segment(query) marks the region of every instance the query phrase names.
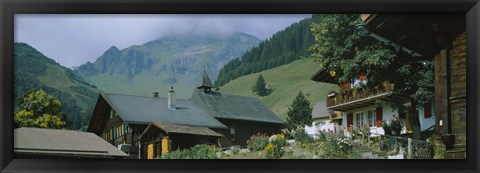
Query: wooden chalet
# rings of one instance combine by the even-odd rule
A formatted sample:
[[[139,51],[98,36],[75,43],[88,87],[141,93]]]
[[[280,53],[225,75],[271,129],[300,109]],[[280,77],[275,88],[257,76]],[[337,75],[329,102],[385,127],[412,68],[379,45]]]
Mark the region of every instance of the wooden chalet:
[[[104,140],[93,133],[89,133],[70,130],[33,128],[23,127],[14,130],[14,151],[16,159],[37,159],[41,158],[54,159],[102,159],[125,158],[129,155]]]
[[[394,84],[384,82],[383,85],[375,88],[357,88],[353,87],[353,84],[339,84],[338,80],[323,68],[312,75],[310,79],[317,82],[337,84],[341,88],[339,92],[332,92],[327,95],[325,104],[327,110],[333,111],[342,112],[342,123],[343,127],[349,131],[353,128],[360,128],[365,126],[369,126],[373,134],[378,135],[384,135],[385,133],[382,127],[382,121],[390,121],[397,118],[404,122],[405,126],[404,130],[400,133],[409,134],[413,133],[413,124],[414,122],[411,117],[409,111],[399,111],[386,104],[379,105],[375,104],[377,100],[382,100],[386,101],[390,100],[398,102],[406,102],[408,101],[405,96],[393,93]],[[432,130],[434,123],[434,116],[432,116],[432,105],[428,103],[424,106],[428,109],[423,109],[419,110],[419,120],[421,131]]]
[[[213,117],[229,128],[227,129],[221,129],[217,131],[226,137],[221,139],[221,142],[230,145],[238,145],[245,146],[247,141],[251,135],[258,133],[268,133],[266,134],[280,133],[280,129],[283,128],[283,121],[274,113],[260,101],[255,97],[237,95],[211,91],[212,86],[207,74],[204,73],[202,82],[200,83],[190,99],[190,101],[209,113]]]
[[[205,144],[218,145],[217,143],[219,138],[223,138],[224,136],[206,127],[192,126],[181,125],[161,122],[152,122],[138,138],[140,142],[146,144],[148,149],[147,159],[152,159],[158,157],[160,157],[162,153],[167,153],[173,149],[181,149],[193,147],[197,144]]]
[[[246,141],[253,133],[278,133],[283,126],[283,122],[279,117],[254,97],[247,97],[211,91],[213,85],[205,71],[191,98],[187,100],[175,99],[173,88],[168,93],[168,98],[160,98],[156,92],[153,97],[147,97],[106,93],[101,93],[96,104],[88,130],[102,137],[107,141],[116,146],[123,145],[130,145],[132,149],[130,154],[132,158],[144,159],[158,157],[160,153],[174,149],[183,148],[202,143],[214,144],[223,147],[234,145],[246,145]]]
[[[443,143],[447,145],[447,149],[446,158],[462,159],[466,158],[466,86],[466,23],[466,19],[464,14],[433,15],[404,15],[382,14],[362,14],[361,17],[366,25],[366,29],[378,39],[388,41],[418,56],[413,59],[405,59],[405,61],[434,60],[435,64],[435,105],[434,114],[436,118],[435,125],[435,130],[437,135],[442,137]]]

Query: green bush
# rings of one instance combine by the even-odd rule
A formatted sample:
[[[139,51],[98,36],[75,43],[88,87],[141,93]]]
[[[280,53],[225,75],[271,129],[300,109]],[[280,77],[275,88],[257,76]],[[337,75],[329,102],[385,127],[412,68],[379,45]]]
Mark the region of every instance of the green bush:
[[[284,134],[276,134],[278,135],[273,135],[269,138],[269,142],[270,142],[264,149],[264,150],[266,153],[266,155],[265,155],[267,159],[277,159],[282,158],[285,152],[283,149],[283,147],[287,144],[286,139]]]
[[[238,154],[240,151],[240,147],[238,146],[232,146],[230,150],[231,150],[232,154]]]
[[[393,119],[395,120],[387,121],[383,121],[382,126],[384,130],[386,135],[392,135],[399,136],[402,129],[403,129],[404,125],[399,119]]]
[[[247,146],[250,151],[260,151],[262,150],[269,144],[268,137],[266,134],[262,134],[258,133],[256,135],[252,135],[248,141],[247,139]]]
[[[326,141],[322,143],[321,147],[323,152],[322,155],[324,159],[351,159],[356,157],[352,146],[347,139],[343,138],[339,138],[329,137]]]
[[[222,150],[218,147],[213,145],[201,144],[188,149],[176,150],[169,153],[163,155],[161,159],[217,159],[216,153]]]
[[[445,146],[441,145],[436,145],[435,142],[436,135],[435,134],[431,136],[428,139],[430,142],[434,151],[434,154],[433,159],[445,159],[445,156],[446,150]]]
[[[380,150],[383,151],[392,151],[399,147],[397,141],[397,139],[393,137],[389,137],[385,136],[387,137],[382,137],[379,143]]]
[[[307,134],[306,134],[304,130],[300,131],[302,132],[296,133],[295,133],[293,137],[294,137],[295,141],[297,141],[303,143],[310,143],[314,141],[314,139]]]

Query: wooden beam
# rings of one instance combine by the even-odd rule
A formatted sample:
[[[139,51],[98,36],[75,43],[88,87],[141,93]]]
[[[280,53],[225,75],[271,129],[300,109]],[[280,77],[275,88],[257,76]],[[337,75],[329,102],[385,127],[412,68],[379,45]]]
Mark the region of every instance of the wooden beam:
[[[447,70],[448,66],[447,65],[447,58],[448,58],[446,50],[441,50],[440,54],[435,57],[435,111],[436,125],[435,129],[437,134],[440,135],[448,133],[448,108],[447,110],[448,104],[448,87],[447,89],[448,84],[447,77],[448,77]]]

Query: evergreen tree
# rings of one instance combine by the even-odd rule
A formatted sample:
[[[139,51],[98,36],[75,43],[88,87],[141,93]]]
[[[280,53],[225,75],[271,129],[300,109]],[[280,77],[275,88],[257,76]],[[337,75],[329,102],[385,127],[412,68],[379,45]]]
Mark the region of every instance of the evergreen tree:
[[[312,121],[312,108],[310,107],[310,103],[305,97],[302,92],[303,91],[299,91],[298,95],[296,97],[289,108],[288,107],[286,126],[289,129],[293,129],[297,127],[298,126],[311,125]]]
[[[320,15],[314,15],[312,17],[293,24],[283,30],[276,33],[270,38],[262,42],[257,46],[245,52],[242,56],[232,60],[222,67],[215,82],[215,86],[222,86],[228,82],[244,75],[246,75],[277,67],[281,65],[287,64],[298,59],[303,56],[309,47],[315,42],[310,30],[310,24],[321,21]]]
[[[43,90],[37,90],[26,95],[19,99],[19,111],[16,112],[14,116],[14,121],[21,127],[30,127],[47,128],[60,129],[65,127],[66,123],[64,113],[60,110],[62,110],[62,105],[60,101],[54,96],[50,95]]]
[[[253,91],[257,93],[257,95],[262,96],[266,96],[267,93],[265,80],[264,79],[262,75],[260,74],[258,78],[257,79],[256,83],[253,88]]]

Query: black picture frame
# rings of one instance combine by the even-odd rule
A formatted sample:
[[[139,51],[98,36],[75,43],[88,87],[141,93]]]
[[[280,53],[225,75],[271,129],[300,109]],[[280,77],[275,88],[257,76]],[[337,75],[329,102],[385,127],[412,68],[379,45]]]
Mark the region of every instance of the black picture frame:
[[[388,0],[293,0],[138,0],[9,0],[0,0],[0,32],[0,41],[0,78],[0,124],[0,171],[5,172],[153,172],[300,172],[436,172],[479,172],[479,108],[479,72],[480,10],[480,3],[476,0]],[[461,160],[217,160],[213,161],[209,160],[59,160],[37,159],[13,159],[13,104],[13,66],[14,14],[38,14],[143,14],[156,13],[193,14],[208,13],[225,14],[248,13],[256,14],[297,13],[428,13],[436,14],[443,13],[465,13],[467,22],[467,101],[467,160]]]

